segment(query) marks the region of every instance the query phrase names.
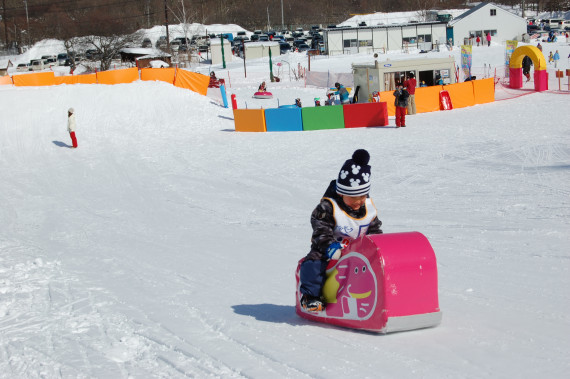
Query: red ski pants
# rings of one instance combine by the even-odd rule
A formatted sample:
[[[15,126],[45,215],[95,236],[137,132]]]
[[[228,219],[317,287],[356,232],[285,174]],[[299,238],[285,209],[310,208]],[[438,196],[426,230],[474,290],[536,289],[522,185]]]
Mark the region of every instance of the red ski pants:
[[[78,145],[75,133],[73,130],[71,133],[70,131],[70,135],[72,142],[73,148],[77,148],[78,146]]]
[[[405,117],[407,109],[406,107],[400,107],[396,106],[396,126],[405,126]]]

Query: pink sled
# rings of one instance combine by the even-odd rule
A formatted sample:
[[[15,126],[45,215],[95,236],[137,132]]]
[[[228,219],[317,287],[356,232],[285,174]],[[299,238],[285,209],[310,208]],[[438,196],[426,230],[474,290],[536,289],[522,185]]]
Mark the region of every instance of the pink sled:
[[[296,312],[299,316],[314,321],[345,327],[381,333],[397,332],[436,326],[441,322],[442,316],[438,301],[438,283],[435,253],[426,237],[418,232],[407,232],[364,236],[351,242],[344,250],[339,260],[329,262],[326,281],[322,291],[328,305],[323,312],[313,313],[303,310],[300,305],[300,293],[299,270],[303,259],[300,260],[296,272]]]

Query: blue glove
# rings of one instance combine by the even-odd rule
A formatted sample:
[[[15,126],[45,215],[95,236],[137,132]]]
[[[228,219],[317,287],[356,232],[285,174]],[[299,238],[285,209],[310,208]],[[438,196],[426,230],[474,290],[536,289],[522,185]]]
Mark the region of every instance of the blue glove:
[[[340,258],[342,249],[342,245],[338,242],[334,242],[328,246],[326,253],[327,259],[328,260],[337,260]]]

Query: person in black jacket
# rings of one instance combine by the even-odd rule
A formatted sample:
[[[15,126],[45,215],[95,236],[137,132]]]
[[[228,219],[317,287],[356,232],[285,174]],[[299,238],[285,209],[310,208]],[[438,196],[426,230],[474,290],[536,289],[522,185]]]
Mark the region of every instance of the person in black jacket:
[[[318,312],[323,310],[325,306],[322,296],[322,288],[324,284],[326,268],[329,260],[339,258],[342,250],[352,240],[360,237],[365,234],[379,234],[383,232],[380,228],[382,224],[377,215],[377,210],[368,195],[370,188],[370,178],[369,153],[362,148],[354,152],[351,159],[347,160],[342,167],[336,180],[331,181],[323,197],[311,215],[311,223],[313,230],[311,241],[311,248],[300,267],[300,277],[301,307],[310,312]]]
[[[405,117],[409,98],[409,94],[407,90],[403,86],[401,83],[397,83],[397,88],[393,94],[395,97],[395,102],[396,112],[395,110],[396,118],[396,128],[402,127],[406,127],[405,122]]]
[[[530,73],[531,67],[533,64],[532,59],[529,57],[525,55],[522,62],[523,69],[523,73],[527,79],[527,82],[530,81]]]

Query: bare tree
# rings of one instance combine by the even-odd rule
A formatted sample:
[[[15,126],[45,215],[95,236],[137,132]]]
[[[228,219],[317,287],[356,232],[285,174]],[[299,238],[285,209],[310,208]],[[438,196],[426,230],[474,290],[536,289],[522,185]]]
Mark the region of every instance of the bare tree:
[[[137,32],[129,35],[99,36],[88,36],[82,37],[80,42],[82,46],[90,47],[97,51],[100,58],[100,71],[106,71],[111,67],[112,59],[118,55],[122,49],[135,45],[139,46],[142,39],[142,33]]]

